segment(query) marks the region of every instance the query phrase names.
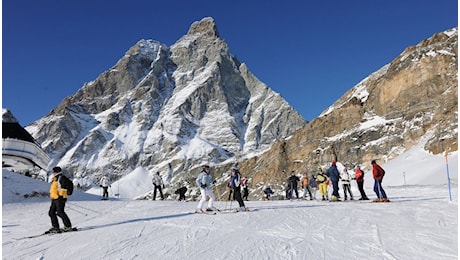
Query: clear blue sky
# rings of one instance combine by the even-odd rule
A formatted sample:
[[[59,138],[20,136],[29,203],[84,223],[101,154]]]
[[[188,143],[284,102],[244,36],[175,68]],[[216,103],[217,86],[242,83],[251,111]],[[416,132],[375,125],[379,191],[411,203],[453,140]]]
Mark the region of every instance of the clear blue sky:
[[[193,22],[209,16],[214,18],[221,36],[228,44],[232,54],[245,63],[258,78],[284,97],[306,120],[312,120],[354,85],[398,56],[406,47],[414,45],[438,32],[458,26],[457,0],[396,0],[376,1],[368,0],[248,1],[236,0],[232,1],[134,0],[99,0],[59,1],[3,0],[2,43],[3,66],[2,75],[2,106],[11,110],[21,125],[25,126],[44,116],[67,96],[72,95],[87,82],[95,79],[101,73],[113,66],[131,46],[141,39],[153,39],[170,46],[186,33]]]

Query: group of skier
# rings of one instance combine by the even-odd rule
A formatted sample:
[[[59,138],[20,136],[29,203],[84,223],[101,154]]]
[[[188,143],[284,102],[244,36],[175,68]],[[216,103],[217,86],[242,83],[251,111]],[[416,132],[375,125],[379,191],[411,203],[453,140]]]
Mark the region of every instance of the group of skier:
[[[200,189],[201,198],[194,213],[200,213],[218,211],[214,206],[215,197],[212,190],[212,185],[216,183],[213,179],[208,165],[204,165],[202,172],[198,176],[195,181],[197,185]],[[243,176],[242,178],[237,166],[233,166],[231,169],[231,174],[228,186],[231,190],[229,194],[229,200],[236,200],[239,205],[238,211],[246,211],[249,209],[245,206],[243,198],[247,198],[248,194],[247,187],[247,181]],[[207,198],[208,196],[209,198],[206,208],[203,208]],[[241,190],[242,186],[244,191],[244,195],[242,197]]]
[[[357,167],[354,176],[351,176],[346,166],[340,173],[334,160],[326,172],[324,172],[320,167],[318,174],[309,176],[306,172],[301,179],[292,170],[291,174],[287,180],[286,191],[286,199],[293,199],[294,193],[297,199],[299,199],[298,188],[299,181],[303,190],[303,199],[307,199],[307,193],[309,196],[310,200],[316,200],[316,190],[318,190],[322,200],[329,200],[328,186],[332,186],[331,201],[340,201],[339,186],[339,182],[341,182],[344,196],[344,200],[355,200],[351,188],[351,181],[355,179],[361,196],[358,200],[369,200],[364,190],[364,173],[358,165]],[[374,191],[378,197],[373,201],[378,202],[390,202],[382,186],[382,180],[385,173],[382,167],[377,164],[375,160],[371,161],[374,183]],[[268,200],[273,191],[264,189],[265,199]]]
[[[339,201],[339,181],[342,181],[342,185],[344,193],[344,199],[347,200],[349,194],[350,200],[354,200],[350,183],[352,179],[356,180],[361,197],[359,200],[369,200],[363,188],[364,180],[364,173],[358,165],[356,169],[355,176],[351,177],[346,167],[340,174],[335,161],[334,161],[325,173],[320,168],[318,174],[310,176],[305,172],[300,180],[293,170],[287,181],[286,197],[291,200],[295,194],[296,198],[299,199],[298,186],[299,181],[303,190],[303,199],[307,199],[306,195],[309,194],[310,200],[316,200],[315,194],[318,188],[323,201],[329,199],[327,189],[328,185],[332,184],[333,189],[331,197],[331,201]],[[77,230],[71,226],[70,220],[64,210],[68,195],[68,190],[64,188],[63,181],[66,177],[62,175],[62,169],[59,167],[54,167],[52,172],[53,178],[50,189],[51,205],[49,211],[49,215],[51,219],[52,227],[47,233],[57,233]],[[195,181],[200,190],[201,197],[199,201],[195,213],[201,213],[218,210],[214,207],[215,197],[211,187],[217,182],[213,179],[209,166],[205,165]],[[228,186],[231,190],[229,200],[236,200],[239,205],[238,211],[247,211],[248,209],[243,202],[248,198],[247,182],[246,178],[242,177],[237,166],[231,167],[231,174]],[[371,161],[374,183],[374,191],[377,196],[374,202],[390,202],[382,186],[382,182],[385,172],[382,167],[377,164],[375,160]],[[164,195],[162,191],[164,184],[159,172],[151,179],[154,186],[153,199],[154,201],[158,190],[163,201]],[[102,199],[108,199],[108,189],[111,183],[108,177],[105,173],[100,180],[100,187],[103,187]],[[186,187],[181,187],[174,193],[179,194],[179,200],[185,200]],[[269,200],[270,196],[275,192],[268,186],[263,189],[265,195],[264,200]],[[63,221],[64,225],[63,229],[59,229],[58,215]],[[203,207],[207,200],[207,208]],[[243,188],[243,196],[241,193],[241,188]]]

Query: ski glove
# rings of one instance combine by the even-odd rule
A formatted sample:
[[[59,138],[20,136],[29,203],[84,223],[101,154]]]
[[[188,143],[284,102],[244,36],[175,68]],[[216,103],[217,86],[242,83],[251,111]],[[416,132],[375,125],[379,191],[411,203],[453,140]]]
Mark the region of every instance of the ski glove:
[[[201,184],[201,188],[206,188],[208,186],[205,184]]]

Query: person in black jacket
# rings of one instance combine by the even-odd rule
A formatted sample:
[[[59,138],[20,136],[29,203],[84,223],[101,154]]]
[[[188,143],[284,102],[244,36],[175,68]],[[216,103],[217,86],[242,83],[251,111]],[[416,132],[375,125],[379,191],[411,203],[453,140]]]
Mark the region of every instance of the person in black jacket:
[[[288,179],[288,185],[290,190],[289,191],[289,199],[292,199],[293,191],[295,192],[297,200],[298,198],[299,200],[298,191],[298,182],[301,180],[296,176],[294,170],[293,172],[292,170],[291,175]]]
[[[241,193],[241,176],[237,166],[232,166],[231,171],[230,188],[233,190],[234,198],[239,204],[240,209],[239,207],[238,211],[246,211],[247,209],[242,198]]]
[[[185,194],[187,190],[188,189],[184,186],[180,188],[175,191],[175,194],[179,194],[179,199],[177,200],[181,201],[187,199],[185,198]]]
[[[337,162],[333,161],[330,167],[326,173],[327,177],[328,176],[332,183],[333,189],[331,200],[334,201],[338,201],[339,199],[339,186],[338,184],[340,175],[336,165],[336,163]]]

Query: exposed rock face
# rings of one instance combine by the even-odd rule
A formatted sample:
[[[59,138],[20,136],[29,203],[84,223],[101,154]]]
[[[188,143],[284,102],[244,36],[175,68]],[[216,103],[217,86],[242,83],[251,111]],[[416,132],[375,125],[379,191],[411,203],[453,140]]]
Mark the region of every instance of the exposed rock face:
[[[225,41],[220,38],[213,18],[205,18],[192,24],[187,34],[170,47],[152,40],[142,40],[127,51],[114,67],[103,73],[95,80],[86,84],[75,94],[67,98],[44,118],[27,127],[41,143],[53,160],[50,166],[59,164],[66,167],[79,178],[84,180],[80,185],[88,186],[97,180],[98,176],[104,172],[111,173],[114,180],[141,166],[151,171],[172,171],[176,177],[204,163],[217,164],[241,154],[266,150],[276,140],[290,135],[307,122],[282,98],[257,79],[252,73],[231,54]]]
[[[442,153],[446,151],[458,151],[458,125],[458,83],[457,79],[458,63],[458,43],[457,28],[445,32],[436,34],[432,37],[408,48],[390,63],[368,77],[351,89],[319,116],[290,137],[275,144],[271,150],[258,157],[249,159],[239,164],[243,172],[248,172],[253,182],[258,187],[268,182],[280,189],[287,176],[283,171],[289,172],[294,169],[299,173],[306,170],[311,173],[316,173],[319,167],[329,166],[332,160],[337,160],[351,168],[358,164],[368,168],[372,159],[377,159],[383,162],[394,157],[418,143],[425,135],[431,135],[424,149],[434,154]]]

